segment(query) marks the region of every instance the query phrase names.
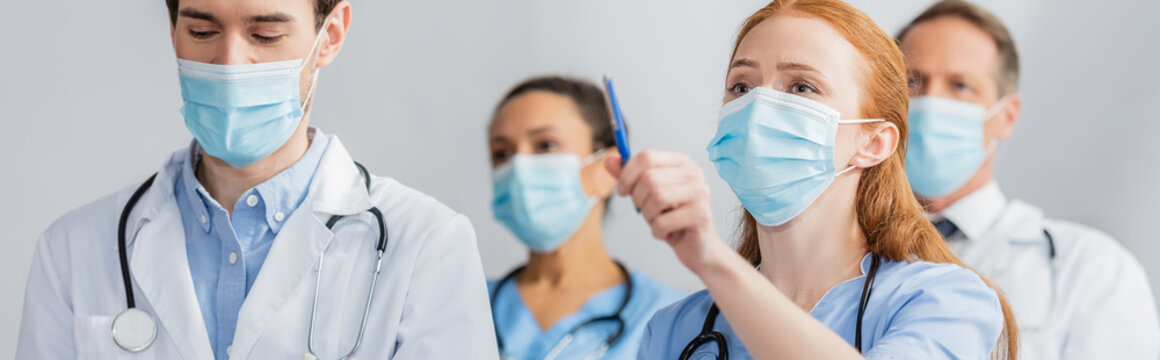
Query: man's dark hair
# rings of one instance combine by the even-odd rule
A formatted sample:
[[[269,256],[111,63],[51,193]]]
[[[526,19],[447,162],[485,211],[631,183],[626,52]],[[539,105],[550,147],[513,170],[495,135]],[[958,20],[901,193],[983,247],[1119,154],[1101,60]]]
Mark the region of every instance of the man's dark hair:
[[[316,31],[320,29],[327,16],[335,7],[339,3],[344,0],[313,0],[315,3],[314,7],[315,15],[315,27]],[[176,25],[179,7],[179,0],[165,0],[172,25]]]

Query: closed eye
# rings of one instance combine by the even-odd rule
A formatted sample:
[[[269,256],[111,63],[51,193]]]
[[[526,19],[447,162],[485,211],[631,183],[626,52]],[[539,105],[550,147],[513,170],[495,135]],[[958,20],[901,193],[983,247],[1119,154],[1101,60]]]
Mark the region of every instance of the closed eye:
[[[282,39],[285,35],[268,36],[264,36],[256,33],[251,36],[256,40],[261,43],[265,43],[267,44],[275,42]]]
[[[192,29],[189,29],[189,34],[196,39],[207,39],[219,33],[217,31],[212,30],[206,31],[200,31]]]

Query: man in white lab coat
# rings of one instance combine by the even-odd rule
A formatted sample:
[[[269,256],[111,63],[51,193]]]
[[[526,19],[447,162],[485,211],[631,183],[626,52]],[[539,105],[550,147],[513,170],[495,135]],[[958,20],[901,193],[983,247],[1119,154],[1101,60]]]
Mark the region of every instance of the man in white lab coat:
[[[997,17],[966,1],[945,1],[935,4],[905,27],[898,36],[900,46],[906,56],[911,80],[910,137],[907,160],[908,178],[940,231],[963,261],[997,282],[1011,300],[1020,329],[1020,359],[1157,359],[1160,354],[1160,336],[1155,305],[1144,271],[1134,257],[1109,236],[1097,230],[1069,222],[1045,218],[1041,210],[1024,202],[1006,199],[992,175],[996,143],[1011,136],[1020,113],[1020,99],[1017,92],[1019,62],[1011,35]]]
[[[170,156],[154,177],[73,211],[55,222],[38,241],[28,282],[16,358],[25,359],[227,359],[332,359],[351,354],[365,359],[495,359],[497,351],[481,263],[470,221],[437,201],[389,178],[372,176],[350,156],[337,137],[308,126],[318,70],[332,63],[342,47],[351,19],[351,6],[344,0],[167,0],[184,104],[180,112],[195,141]]]

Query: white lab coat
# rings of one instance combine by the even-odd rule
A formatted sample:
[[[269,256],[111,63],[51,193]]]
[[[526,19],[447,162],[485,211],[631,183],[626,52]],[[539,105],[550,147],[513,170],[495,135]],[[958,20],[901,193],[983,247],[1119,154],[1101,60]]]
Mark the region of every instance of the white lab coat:
[[[357,357],[364,359],[495,359],[497,353],[483,271],[470,221],[433,199],[388,178],[373,177],[371,194],[367,194],[359,171],[338,138],[332,137],[304,203],[292,214],[276,238],[262,268],[239,313],[234,341],[229,348],[230,359],[302,359],[306,349],[319,255],[327,248],[320,295],[314,347],[320,359],[333,359],[348,351],[355,342],[373,266],[378,224],[365,210],[375,205],[383,212],[389,239],[364,339]],[[117,252],[117,223],[122,209],[137,184],[69,213],[54,223],[43,235],[36,248],[28,283],[17,351],[18,359],[213,359],[213,354],[192,284],[180,214],[173,194],[175,175],[188,149],[174,153],[132,212],[128,223],[129,259],[137,306],[156,316],[159,326],[155,342],[141,353],[128,353],[117,347],[110,335],[112,319],[127,307]],[[350,216],[328,231],[324,222],[333,214]]]
[[[994,281],[1006,294],[1013,307],[1020,330],[1020,359],[1157,359],[1160,355],[1160,328],[1153,296],[1144,271],[1134,257],[1108,235],[1078,224],[1045,218],[1041,210],[1018,200],[1008,201],[994,182],[958,201],[941,214],[959,226],[961,233],[951,237],[950,244],[963,261]],[[1051,234],[1055,245],[1055,259],[1051,259],[1045,229]]]

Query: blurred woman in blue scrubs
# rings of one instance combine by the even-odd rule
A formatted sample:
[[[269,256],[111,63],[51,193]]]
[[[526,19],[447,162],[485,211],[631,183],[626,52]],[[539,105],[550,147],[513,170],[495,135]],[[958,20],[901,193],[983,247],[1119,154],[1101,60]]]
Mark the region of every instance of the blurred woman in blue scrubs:
[[[600,161],[616,152],[610,117],[602,90],[587,82],[558,77],[543,77],[529,80],[510,90],[497,107],[489,131],[494,193],[492,207],[495,217],[529,248],[529,261],[500,279],[488,282],[500,356],[512,359],[551,359],[630,358],[636,353],[644,326],[656,310],[686,295],[669,288],[639,272],[629,271],[606,252],[603,242],[602,227],[607,201],[617,182],[603,167]]]
[[[1014,320],[1002,295],[975,273],[963,267],[922,212],[907,183],[904,170],[908,89],[903,57],[891,38],[863,13],[838,0],[776,0],[750,17],[742,27],[727,69],[724,103],[717,131],[707,148],[710,161],[744,206],[739,251],[729,248],[714,231],[707,187],[698,167],[685,155],[649,150],[632,157],[622,170],[617,155],[605,160],[605,167],[619,178],[619,194],[630,195],[657,237],[671,245],[679,259],[705,283],[708,288],[658,312],[646,329],[637,359],[863,359],[961,359],[1014,358],[1017,351]]]

